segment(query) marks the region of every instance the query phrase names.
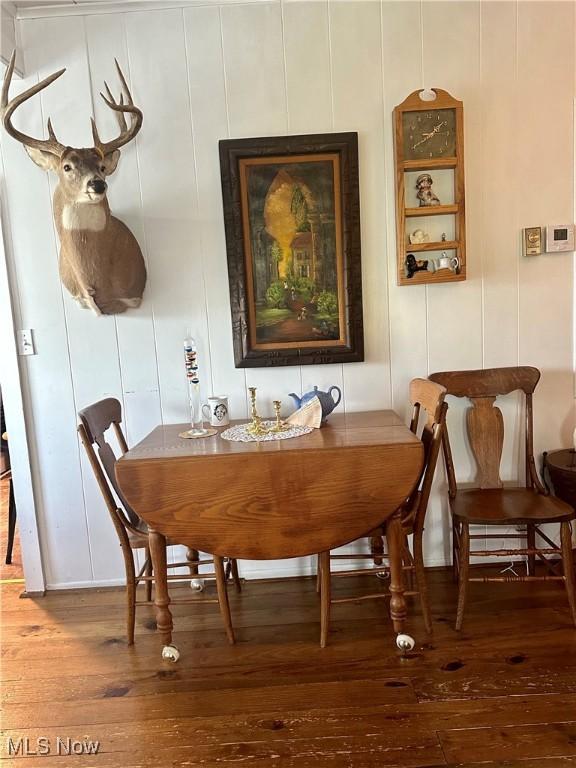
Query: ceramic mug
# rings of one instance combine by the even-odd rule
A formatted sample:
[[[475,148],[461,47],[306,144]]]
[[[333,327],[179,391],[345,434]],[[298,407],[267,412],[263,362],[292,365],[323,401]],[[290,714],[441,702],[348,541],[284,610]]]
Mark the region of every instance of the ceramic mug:
[[[202,406],[202,411],[204,416],[210,423],[210,425],[214,427],[225,426],[229,424],[228,405],[228,401],[226,396],[213,396],[207,398],[208,402]]]

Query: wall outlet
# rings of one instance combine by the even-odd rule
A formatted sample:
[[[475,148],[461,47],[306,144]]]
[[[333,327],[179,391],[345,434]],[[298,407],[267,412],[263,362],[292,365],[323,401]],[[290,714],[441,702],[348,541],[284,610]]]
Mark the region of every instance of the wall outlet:
[[[18,347],[19,355],[23,356],[36,354],[34,344],[32,329],[23,329],[18,332]]]

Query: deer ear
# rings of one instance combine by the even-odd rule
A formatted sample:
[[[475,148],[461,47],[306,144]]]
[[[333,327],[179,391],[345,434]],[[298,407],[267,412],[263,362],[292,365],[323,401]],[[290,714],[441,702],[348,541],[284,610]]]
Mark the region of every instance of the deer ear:
[[[120,158],[120,150],[114,150],[114,151],[105,155],[104,159],[105,171],[106,175],[111,175],[116,170],[118,162]]]
[[[59,163],[59,157],[53,153],[24,145],[25,150],[32,160],[41,168],[47,171],[51,170],[56,171]]]

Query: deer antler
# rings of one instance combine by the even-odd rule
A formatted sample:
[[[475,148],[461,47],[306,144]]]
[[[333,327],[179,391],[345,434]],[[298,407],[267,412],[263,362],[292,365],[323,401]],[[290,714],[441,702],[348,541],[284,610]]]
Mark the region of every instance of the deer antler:
[[[0,117],[7,132],[18,141],[28,147],[48,152],[60,157],[66,147],[59,142],[54,133],[50,119],[48,121],[49,139],[36,139],[21,132],[12,125],[11,118],[15,110],[24,102],[48,86],[65,72],[64,68],[46,78],[39,83],[9,101],[8,94],[15,65],[16,51],[14,51],[5,74],[1,95],[0,106]]]
[[[106,81],[105,85],[107,96],[100,94],[106,104],[115,111],[121,134],[115,139],[108,142],[101,142],[95,122],[92,118],[92,129],[95,146],[105,155],[110,153],[131,141],[140,130],[143,120],[143,112],[134,105],[130,91],[117,60],[115,59],[116,68],[124,91],[117,102],[114,98]],[[126,121],[125,114],[131,114],[131,123],[129,128]]]

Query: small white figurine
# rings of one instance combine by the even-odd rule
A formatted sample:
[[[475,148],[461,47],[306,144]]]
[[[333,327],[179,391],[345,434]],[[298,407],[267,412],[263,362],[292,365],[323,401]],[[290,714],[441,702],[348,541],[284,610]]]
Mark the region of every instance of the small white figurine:
[[[420,229],[417,229],[409,235],[409,240],[411,244],[416,244],[425,243],[429,242],[430,238],[429,234]]]
[[[429,173],[424,173],[419,175],[416,180],[417,198],[418,198],[420,207],[440,205],[440,201],[432,189],[433,180]]]

